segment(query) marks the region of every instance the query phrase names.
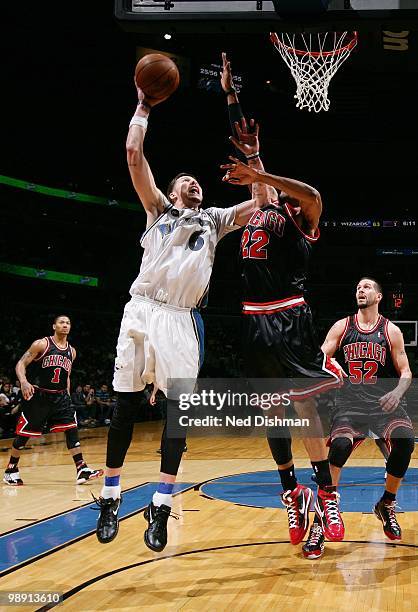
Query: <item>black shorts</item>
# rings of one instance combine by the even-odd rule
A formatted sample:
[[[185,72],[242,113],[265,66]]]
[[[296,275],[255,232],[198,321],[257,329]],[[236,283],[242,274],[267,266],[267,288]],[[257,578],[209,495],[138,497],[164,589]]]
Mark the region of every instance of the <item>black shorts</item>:
[[[283,384],[289,387],[291,400],[303,400],[307,398],[341,386],[341,381],[338,370],[327,356],[321,350],[315,333],[310,306],[303,301],[300,305],[280,309],[268,314],[245,312],[244,321],[243,346],[246,375],[252,378],[275,378],[283,380]]]
[[[67,392],[60,392],[50,393],[37,389],[32,398],[28,401],[22,401],[22,412],[17,424],[16,433],[18,435],[30,437],[41,437],[44,426],[47,425],[51,432],[58,432],[77,427],[75,412],[72,406],[70,397]]]
[[[390,413],[372,411],[368,414],[349,414],[353,410],[352,405],[347,405],[346,409],[341,405],[331,414],[331,427],[329,443],[337,437],[345,436],[353,438],[353,449],[369,436],[369,432],[373,432],[378,438],[384,439],[389,443],[391,436],[395,429],[401,427],[410,430],[413,438],[413,426],[410,418],[406,411],[403,407],[398,407],[394,412]]]

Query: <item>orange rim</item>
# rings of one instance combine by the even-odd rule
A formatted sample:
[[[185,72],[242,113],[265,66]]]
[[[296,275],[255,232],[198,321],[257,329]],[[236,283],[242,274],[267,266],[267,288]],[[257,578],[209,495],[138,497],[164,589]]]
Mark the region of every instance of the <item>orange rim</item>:
[[[331,51],[325,51],[321,52],[317,51],[299,50],[287,45],[280,40],[276,32],[270,32],[270,38],[271,42],[275,45],[279,45],[288,51],[297,55],[309,55],[313,57],[327,57],[331,56],[338,55],[345,51],[351,51],[357,43],[358,37],[358,32],[354,30],[352,39],[348,43],[342,47],[335,49]]]

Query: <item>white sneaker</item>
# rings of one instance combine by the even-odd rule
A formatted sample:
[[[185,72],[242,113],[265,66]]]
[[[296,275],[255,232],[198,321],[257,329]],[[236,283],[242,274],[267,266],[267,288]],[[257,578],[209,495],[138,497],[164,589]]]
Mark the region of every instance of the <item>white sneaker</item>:
[[[12,486],[22,486],[23,482],[21,478],[20,479],[20,474],[18,470],[13,471],[7,470],[6,470],[4,474],[3,481],[5,483]]]

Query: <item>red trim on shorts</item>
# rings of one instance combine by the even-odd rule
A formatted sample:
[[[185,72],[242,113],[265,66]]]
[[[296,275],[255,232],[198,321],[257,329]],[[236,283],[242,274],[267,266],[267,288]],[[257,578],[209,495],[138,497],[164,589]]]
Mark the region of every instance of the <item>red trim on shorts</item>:
[[[16,428],[16,435],[20,435],[26,437],[39,437],[43,436],[41,431],[37,432],[27,431],[26,432],[24,428],[28,425],[28,421],[22,412],[19,418]]]
[[[404,427],[413,430],[412,424],[410,420],[404,419],[400,419],[400,418],[392,421],[388,424],[383,433],[382,436],[386,441],[388,443],[389,440],[391,435],[396,428],[400,427]]]
[[[306,303],[303,296],[295,296],[273,302],[261,303],[247,302],[243,302],[243,314],[257,315],[272,314],[300,306]]]
[[[320,236],[320,232],[319,227],[316,228],[314,236],[311,236],[305,233],[299,226],[294,219],[292,213],[289,209],[290,208],[288,203],[284,203],[284,207],[287,212],[289,216],[289,217],[295,226],[304,237],[308,240],[312,242],[316,242],[319,238]]]
[[[380,324],[381,324],[383,318],[380,314],[375,325],[372,329],[368,330],[363,329],[359,326],[358,321],[357,314],[355,314],[354,317],[354,324],[357,329],[360,333],[369,334],[375,332]]]
[[[353,438],[353,450],[363,442],[366,438],[365,434],[354,429],[349,425],[345,426],[340,426],[332,430],[328,439],[331,443],[336,437],[343,437],[341,436],[347,437],[347,435]],[[328,447],[330,445],[327,443]]]
[[[40,386],[34,385],[33,385],[35,389],[41,391],[45,393],[56,394],[63,394],[67,392],[67,389],[54,390],[38,387]]]
[[[328,390],[340,388],[344,384],[342,380],[331,380],[328,382],[322,383],[319,385],[312,385],[303,389],[296,391],[292,389],[289,393],[290,397],[293,401],[301,401],[322,393]]]
[[[267,302],[243,302],[243,304],[251,306],[263,306],[274,305],[278,305],[284,302],[295,299],[303,298],[303,295],[295,295],[286,298],[275,301]]]
[[[44,351],[39,357],[34,359],[33,361],[38,361],[42,359],[45,355],[48,350],[49,350],[50,344],[49,337],[45,337],[43,338],[47,341],[47,345]]]
[[[322,368],[323,371],[334,376],[334,378],[328,381],[324,381],[320,383],[311,383],[309,386],[299,390],[290,390],[290,398],[294,401],[300,401],[319,394],[334,388],[339,388],[344,385],[344,382],[340,376],[340,371],[332,362],[330,357],[323,352],[324,358]]]
[[[51,432],[60,432],[64,431],[68,429],[75,428],[77,427],[77,423],[73,422],[74,423],[66,424],[59,424],[51,426],[50,429]]]

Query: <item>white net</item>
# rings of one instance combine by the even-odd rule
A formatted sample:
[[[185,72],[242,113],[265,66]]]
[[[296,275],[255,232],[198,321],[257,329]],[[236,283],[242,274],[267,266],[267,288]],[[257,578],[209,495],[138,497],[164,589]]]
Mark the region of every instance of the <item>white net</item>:
[[[278,33],[271,33],[270,37],[272,42],[289,68],[297,86],[295,97],[297,101],[296,106],[300,109],[306,108],[317,113],[323,110],[327,111],[330,106],[328,91],[331,80],[339,68],[346,60],[357,43],[357,32],[326,32],[324,33],[304,33],[300,34]]]

